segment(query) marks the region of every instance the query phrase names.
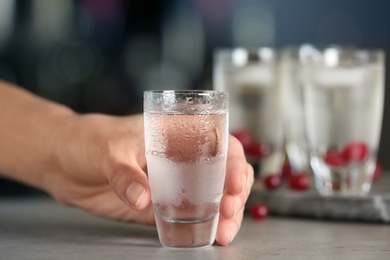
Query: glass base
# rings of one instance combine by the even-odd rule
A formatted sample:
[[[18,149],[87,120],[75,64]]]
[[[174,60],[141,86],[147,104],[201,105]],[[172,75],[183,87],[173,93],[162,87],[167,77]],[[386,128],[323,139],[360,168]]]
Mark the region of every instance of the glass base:
[[[214,243],[215,239],[218,222],[219,218],[219,214],[216,214],[210,218],[204,221],[200,222],[195,220],[190,222],[189,221],[173,220],[166,221],[157,214],[155,214],[157,228],[159,236],[160,242],[163,246],[167,247],[180,248],[195,248],[206,247],[210,246]]]
[[[311,158],[311,165],[314,175],[315,183],[317,191],[322,195],[329,196],[335,195],[348,196],[365,196],[370,192],[372,183],[375,164],[374,160],[367,160],[366,162],[359,164],[349,165],[345,167],[330,167],[317,158]]]

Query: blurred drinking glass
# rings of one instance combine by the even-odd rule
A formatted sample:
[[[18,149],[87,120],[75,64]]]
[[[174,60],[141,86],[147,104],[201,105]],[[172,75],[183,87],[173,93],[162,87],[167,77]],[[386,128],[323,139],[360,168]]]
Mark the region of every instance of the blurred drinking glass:
[[[284,49],[281,51],[282,69],[282,83],[284,85],[286,101],[285,112],[285,133],[286,151],[287,157],[293,172],[306,172],[308,169],[308,161],[309,163],[308,155],[304,116],[303,103],[303,87],[302,76],[301,59],[302,53],[301,49],[306,47],[289,47]]]
[[[314,50],[314,47],[308,44],[297,47],[292,47],[292,46],[283,48],[281,52],[282,72],[281,81],[284,86],[285,102],[285,137],[286,153],[291,169],[293,173],[309,172],[309,162],[307,138],[304,117],[304,103],[303,80],[303,72],[302,65]]]
[[[339,194],[344,195],[364,195],[370,191],[374,173],[381,131],[384,97],[384,52],[379,50],[364,50],[340,48],[325,48],[325,49],[313,51],[308,59],[303,65],[303,77],[305,98],[305,114],[306,128],[310,153],[310,164],[313,171],[317,190],[322,194],[327,195]]]
[[[271,48],[247,49],[238,48],[234,49],[221,49],[216,51],[214,55],[213,82],[214,89],[218,90],[229,91],[230,95],[230,132],[240,140],[243,145],[248,161],[258,168],[257,174],[261,176],[273,174],[280,174],[285,155],[284,148],[283,123],[283,98],[282,85],[280,81],[280,60],[279,53]]]

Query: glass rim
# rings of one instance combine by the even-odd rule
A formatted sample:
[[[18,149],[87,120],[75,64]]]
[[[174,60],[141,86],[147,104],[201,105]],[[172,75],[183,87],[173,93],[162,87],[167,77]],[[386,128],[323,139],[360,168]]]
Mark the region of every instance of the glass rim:
[[[176,90],[172,89],[172,90],[167,89],[169,90],[146,90],[145,89],[144,94],[168,94],[166,95],[173,94],[227,94],[228,92],[229,91],[212,90],[208,90],[190,89],[180,89]]]
[[[385,61],[385,50],[381,49],[367,48],[362,48],[351,46],[336,45],[332,45],[321,47],[316,46],[312,45],[307,45],[302,48],[296,49],[290,49],[285,52],[285,58],[288,57],[295,59],[303,63],[314,65],[319,65],[327,67],[340,67],[363,66],[376,64],[379,65],[384,65]]]
[[[298,50],[302,48],[309,47],[315,49],[319,51],[323,51],[329,49],[337,49],[341,51],[357,51],[378,52],[382,52],[385,50],[380,48],[374,47],[373,48],[365,47],[360,46],[351,44],[316,44],[304,43],[306,44],[295,45],[297,44],[292,44],[281,47],[280,50],[283,51],[287,50],[293,51]]]
[[[224,63],[228,63],[232,64],[236,66],[242,66],[250,62],[272,63],[279,59],[281,53],[279,49],[274,47],[268,47],[264,46],[264,47],[253,48],[247,47],[220,48],[214,49],[213,54],[213,58],[215,62]]]
[[[213,52],[216,53],[223,53],[228,54],[237,51],[243,51],[251,53],[254,53],[263,50],[268,50],[276,52],[280,51],[279,50],[279,48],[274,47],[270,46],[254,47],[241,47],[237,46],[239,47],[230,47],[232,48],[225,47],[219,48],[215,48]]]
[[[144,112],[154,113],[175,114],[213,114],[228,113],[229,107],[229,91],[207,90],[183,90],[178,90],[148,90],[144,91]]]
[[[336,53],[341,56],[345,55],[349,55],[359,57],[362,55],[367,55],[367,59],[369,57],[375,57],[382,58],[385,54],[384,50],[380,49],[374,49],[356,48],[352,48],[354,47],[346,48],[340,47],[334,46],[336,47],[329,47],[321,49],[316,48],[316,49],[320,54],[321,55],[325,55],[330,52],[332,52]]]
[[[323,57],[330,54],[332,55],[336,55],[341,58],[345,58],[345,57],[358,59],[363,60],[377,60],[379,61],[384,60],[386,54],[384,49],[374,48],[363,48],[351,45],[320,45],[302,44],[304,45],[294,46],[292,45],[284,47],[281,51],[284,57],[292,57],[301,59],[309,59]]]

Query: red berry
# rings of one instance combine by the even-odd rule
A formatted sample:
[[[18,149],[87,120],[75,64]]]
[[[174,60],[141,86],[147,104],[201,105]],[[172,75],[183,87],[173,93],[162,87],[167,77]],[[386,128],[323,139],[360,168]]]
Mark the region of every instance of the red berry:
[[[340,191],[340,184],[338,183],[332,183],[332,189],[335,191]]]
[[[291,165],[287,162],[285,162],[282,167],[281,174],[282,178],[284,178],[288,179],[292,174],[292,169]]]
[[[280,175],[271,174],[273,175],[269,175],[264,178],[264,182],[265,186],[268,190],[274,190],[280,188],[281,184],[282,184],[282,180]]]
[[[310,186],[311,182],[309,177],[307,174],[303,173],[299,173],[297,174],[292,174],[289,179],[289,185],[290,189],[294,190],[301,191],[307,190]]]
[[[344,166],[346,162],[345,161],[342,155],[336,151],[328,151],[324,157],[324,162],[331,166],[338,167]]]
[[[265,204],[261,203],[256,203],[250,207],[250,213],[253,219],[257,220],[261,220],[265,219],[268,215],[269,211],[267,206]]]
[[[237,130],[232,132],[231,134],[238,139],[241,143],[244,149],[245,150],[249,148],[252,144],[252,139],[253,139],[251,134],[249,131],[242,129],[244,130]]]
[[[245,150],[246,154],[254,158],[255,159],[261,159],[269,154],[269,147],[266,145],[262,145],[257,143],[253,143],[246,149]]]
[[[342,151],[341,154],[345,161],[350,162],[361,162],[365,160],[368,156],[370,151],[369,152],[369,147],[363,142],[352,142],[348,144],[347,144]]]
[[[378,162],[375,167],[374,173],[373,176],[373,180],[374,182],[378,180],[380,177],[382,172],[382,168],[380,164]]]

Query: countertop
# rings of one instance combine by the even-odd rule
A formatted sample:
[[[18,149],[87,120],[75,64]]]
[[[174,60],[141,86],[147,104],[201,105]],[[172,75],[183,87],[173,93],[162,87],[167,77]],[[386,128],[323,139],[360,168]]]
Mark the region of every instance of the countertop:
[[[343,221],[332,221],[298,218],[276,217],[272,216],[263,221],[256,221],[247,216],[244,219],[241,229],[233,243],[226,247],[216,246],[200,249],[177,249],[163,248],[159,243],[157,233],[154,227],[131,224],[119,223],[92,216],[78,209],[71,208],[61,205],[48,197],[28,199],[0,199],[0,259],[12,260],[35,259],[141,259],[145,260],[152,259],[258,259],[390,259],[390,225],[374,223]]]
[[[327,220],[348,221],[375,222],[379,223],[390,224],[390,172],[386,172],[382,174],[381,178],[374,182],[370,193],[365,196],[321,196],[315,189],[313,184],[309,190],[303,191],[294,191],[288,188],[285,180],[283,187],[273,191],[269,191],[262,186],[260,181],[256,181],[254,185],[246,206],[249,207],[254,204],[260,202],[267,204],[272,215],[301,217]]]

